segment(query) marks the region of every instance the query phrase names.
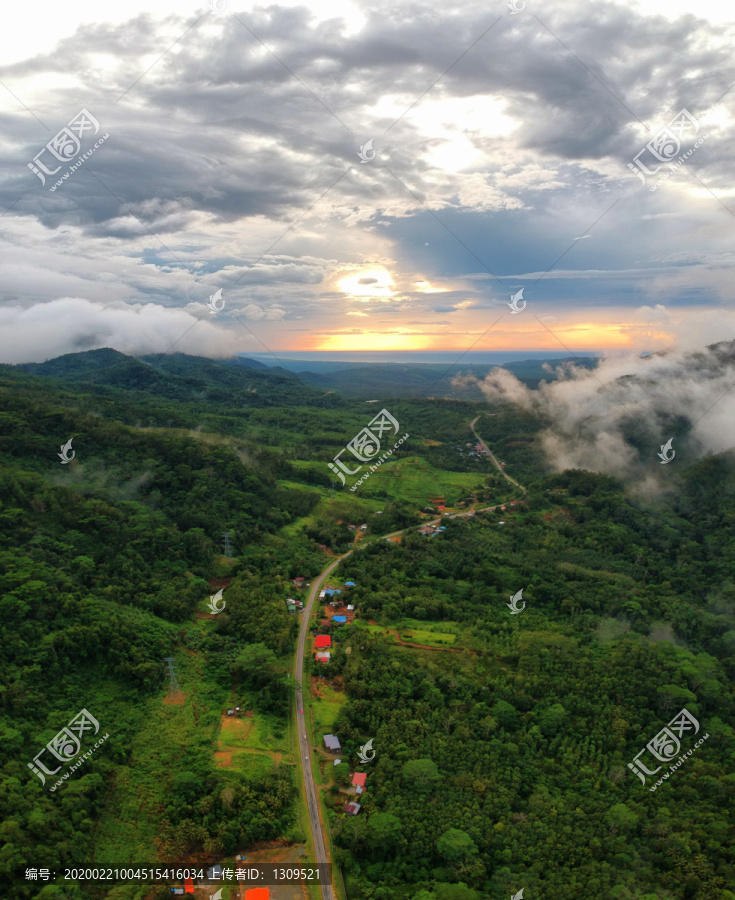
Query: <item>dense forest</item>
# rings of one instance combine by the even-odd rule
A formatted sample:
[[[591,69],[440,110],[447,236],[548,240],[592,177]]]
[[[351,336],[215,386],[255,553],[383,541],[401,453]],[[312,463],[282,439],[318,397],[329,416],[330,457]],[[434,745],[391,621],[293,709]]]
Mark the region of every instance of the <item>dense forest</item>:
[[[732,564],[735,499],[732,457],[708,460],[686,473],[677,516],[665,528],[628,502],[614,479],[573,471],[539,481],[528,507],[499,528],[500,512],[450,522],[437,540],[407,534],[400,549],[380,544],[349,560],[354,600],[365,617],[388,623],[405,619],[460,623],[468,653],[422,652],[387,646],[378,636],[343,628],[327,674],[344,680],[349,697],[336,729],[352,752],[370,736],[377,751],[362,804],[367,817],[339,819],[336,838],[351,897],[466,898],[501,897],[523,886],[531,897],[732,898],[735,875],[732,838],[735,641]],[[662,795],[647,791],[625,766],[683,706],[699,720],[708,742]],[[518,618],[508,614],[507,599],[522,587],[526,608]],[[544,491],[554,491],[555,510],[538,517]],[[702,501],[718,495],[716,506]],[[414,894],[399,886],[412,882]]]
[[[379,410],[302,384],[289,373],[182,357],[133,359],[111,351],[91,351],[24,368],[0,366],[1,748],[1,895],[46,900],[158,900],[169,892],[27,882],[25,867],[196,861],[208,864],[268,841],[304,844],[300,772],[288,755],[293,733],[293,656],[300,618],[284,602],[349,548],[333,584],[351,580],[356,619],[338,629],[315,621],[316,630],[333,635],[330,663],[306,662],[305,677],[338,690],[339,708],[332,729],[342,740],[344,764],[323,786],[324,813],[331,830],[338,900],[500,900],[524,889],[526,899],[694,900],[735,898],[733,762],[735,751],[735,458],[724,453],[676,470],[676,488],[658,502],[638,500],[616,479],[584,471],[549,472],[536,437],[545,422],[512,406],[495,406],[477,427],[526,490],[508,484],[490,461],[468,453],[475,441],[468,423],[490,407],[458,400],[384,401],[410,439],[382,474],[353,495],[335,483],[326,464]],[[683,707],[698,720],[704,742],[662,786],[643,785],[627,765]],[[102,745],[53,793],[28,766],[83,708],[99,722]],[[225,720],[234,705],[253,716],[271,762],[228,767]],[[423,536],[414,528],[434,516],[441,496],[461,510],[498,503],[497,510],[441,520],[443,531]],[[369,774],[359,816],[344,813],[345,786],[354,768]],[[218,587],[224,589],[225,611],[208,616],[206,602]],[[377,757],[360,766],[357,750],[372,737]],[[72,437],[75,457],[61,465],[58,451]],[[512,615],[507,602],[522,589],[525,608]],[[381,535],[407,528],[399,542],[389,544]],[[682,753],[696,742],[682,735]]]

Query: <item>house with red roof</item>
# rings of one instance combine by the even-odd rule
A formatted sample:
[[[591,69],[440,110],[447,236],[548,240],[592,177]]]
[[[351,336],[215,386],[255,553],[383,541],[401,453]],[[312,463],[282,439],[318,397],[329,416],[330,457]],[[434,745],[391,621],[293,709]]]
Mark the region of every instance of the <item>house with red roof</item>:
[[[352,785],[364,789],[367,776],[367,773],[354,773],[352,780]]]
[[[327,648],[331,646],[331,636],[327,635],[317,635],[315,639],[315,646],[320,649]]]

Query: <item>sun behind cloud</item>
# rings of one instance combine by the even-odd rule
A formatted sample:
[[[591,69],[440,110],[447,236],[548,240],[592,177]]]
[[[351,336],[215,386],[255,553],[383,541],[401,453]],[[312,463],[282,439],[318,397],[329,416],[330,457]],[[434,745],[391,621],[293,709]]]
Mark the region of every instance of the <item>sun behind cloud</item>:
[[[393,289],[393,280],[389,272],[384,269],[367,269],[342,279],[338,283],[338,289],[353,299],[365,302],[372,300],[390,301],[397,293]]]

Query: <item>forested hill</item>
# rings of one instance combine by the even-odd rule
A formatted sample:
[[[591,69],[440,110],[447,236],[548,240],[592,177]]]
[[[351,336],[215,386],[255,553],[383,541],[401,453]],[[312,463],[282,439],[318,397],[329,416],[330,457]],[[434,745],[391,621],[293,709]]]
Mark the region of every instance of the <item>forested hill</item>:
[[[261,842],[278,842],[278,852],[310,854],[298,792],[300,755],[294,745],[291,666],[299,616],[285,605],[341,551],[356,549],[329,577],[349,598],[355,618],[337,627],[319,614],[312,624],[331,637],[331,660],[317,663],[309,651],[303,680],[305,720],[311,723],[324,819],[331,833],[337,900],[505,900],[525,888],[525,900],[735,900],[733,748],[735,744],[735,466],[731,452],[674,468],[665,496],[635,500],[616,479],[582,470],[550,474],[538,434],[548,424],[531,412],[500,404],[405,400],[385,401],[408,439],[355,493],[335,482],[326,464],[381,408],[325,396],[258,408],[230,405],[219,377],[286,379],[286,374],[179,356],[142,366],[151,391],[103,383],[132,358],[101,350],[54,360],[35,372],[0,366],[0,835],[0,896],[29,900],[164,900],[168,889],[33,884],[22,877],[27,866],[229,863]],[[683,706],[698,719],[706,741],[668,783],[643,785],[627,766]],[[82,708],[98,719],[104,742],[53,794],[28,766]],[[471,420],[524,489],[507,482],[492,460],[477,452]],[[358,817],[344,811],[354,769],[368,774]],[[386,542],[385,533],[439,517],[442,525]],[[320,745],[330,731],[343,742],[339,766]],[[166,658],[172,659],[183,694],[171,693]],[[372,738],[376,757],[361,766],[357,750]],[[206,604],[218,588],[227,607],[213,615]],[[514,615],[507,601],[521,590],[525,606]],[[221,532],[230,532],[232,559],[222,556]],[[74,456],[67,464],[58,455],[71,438]],[[181,398],[202,384],[203,397]]]
[[[350,559],[345,570],[356,583],[350,599],[374,625],[339,629],[323,677],[343,682],[349,697],[333,729],[352,758],[369,737],[376,754],[367,771],[367,790],[360,803],[367,822],[340,815],[335,824],[336,857],[344,866],[351,899],[409,897],[413,900],[502,900],[524,888],[526,898],[585,900],[733,900],[735,883],[734,830],[735,665],[734,562],[735,492],[733,458],[729,455],[699,463],[683,475],[681,500],[663,516],[653,516],[624,499],[619,482],[587,472],[568,472],[536,482],[521,511],[480,514],[471,520],[445,519],[445,532],[433,538],[409,533],[398,547],[381,542]],[[684,706],[698,721],[699,733],[683,735],[674,772],[646,752],[641,762],[658,772],[643,785],[627,766]],[[523,610],[510,614],[507,600],[522,588]]]
[[[307,367],[301,360],[291,360],[290,365],[304,382],[328,390],[333,390],[346,397],[364,399],[384,397],[419,398],[428,396],[469,401],[482,399],[482,393],[475,383],[455,382],[457,376],[472,376],[480,381],[497,368],[506,369],[527,386],[535,390],[542,381],[553,382],[568,365],[590,369],[595,368],[599,361],[596,356],[509,361],[501,365],[460,363],[456,364],[415,362],[410,364],[382,363],[310,362]]]
[[[2,897],[78,900],[89,895],[73,885],[60,889],[23,881],[24,866],[42,866],[62,872],[64,865],[191,859],[206,848],[209,854],[231,853],[255,841],[282,837],[297,828],[295,782],[290,769],[224,774],[215,767],[212,747],[234,680],[248,705],[265,704],[283,729],[288,695],[281,656],[291,651],[296,625],[283,604],[284,587],[296,576],[317,573],[323,556],[312,542],[279,538],[279,531],[314,508],[318,493],[278,488],[275,475],[289,470],[282,458],[256,447],[245,457],[227,444],[194,440],[180,433],[134,428],[89,412],[100,398],[64,388],[62,382],[4,368],[0,374],[0,730],[0,807],[3,811],[0,892]],[[27,766],[82,708],[89,710],[109,737],[54,795]],[[209,579],[227,577],[227,609],[205,632],[194,617],[210,594]],[[162,705],[166,657],[173,657],[190,698],[184,708]],[[248,669],[239,656],[248,643],[258,649],[258,697],[248,698]],[[240,564],[220,558],[222,531],[229,531]],[[72,435],[75,458],[63,465],[56,454]]]
[[[281,405],[293,406],[306,405],[335,409],[341,402],[333,395],[305,384],[293,374],[280,367],[269,367],[252,360],[215,360],[176,353],[151,355],[134,358],[109,348],[83,352],[67,354],[43,363],[27,363],[8,368],[70,382],[85,390],[105,388],[139,393],[150,397],[180,402],[193,402],[219,408],[256,408]]]

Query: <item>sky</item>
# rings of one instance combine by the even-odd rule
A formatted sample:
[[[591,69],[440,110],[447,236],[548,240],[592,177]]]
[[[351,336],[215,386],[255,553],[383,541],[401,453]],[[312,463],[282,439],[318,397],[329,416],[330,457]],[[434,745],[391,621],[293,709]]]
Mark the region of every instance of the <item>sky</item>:
[[[724,4],[698,5],[676,0],[622,3],[567,0],[496,2],[281,2],[265,5],[228,0],[176,5],[158,0],[82,3],[12,7],[0,37],[0,217],[0,363],[38,362],[66,353],[109,346],[126,353],[182,352],[218,358],[244,354],[381,352],[381,359],[409,351],[602,353],[611,358],[673,348],[683,352],[735,336],[733,242],[735,235],[733,18]]]

